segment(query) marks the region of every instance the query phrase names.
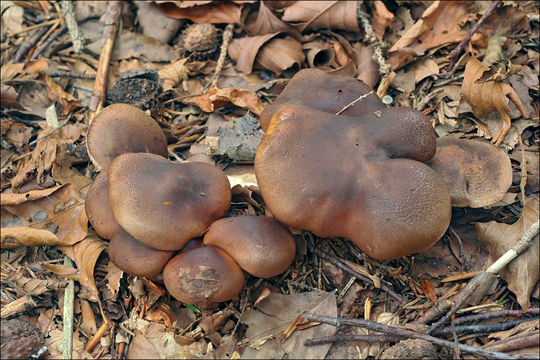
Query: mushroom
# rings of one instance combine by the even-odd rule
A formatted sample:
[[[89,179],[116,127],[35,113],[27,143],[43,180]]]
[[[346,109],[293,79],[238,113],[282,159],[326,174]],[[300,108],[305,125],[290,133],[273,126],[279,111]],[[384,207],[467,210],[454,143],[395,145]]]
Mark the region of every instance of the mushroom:
[[[437,139],[437,149],[435,155],[427,164],[441,175],[450,192],[452,206],[477,208],[491,205],[502,199],[511,185],[512,181],[512,170],[510,158],[502,149],[490,143],[479,140],[470,140],[447,137]]]
[[[225,173],[215,166],[203,163],[177,163],[153,154],[141,153],[126,153],[120,155],[113,160],[108,169],[108,194],[112,212],[120,226],[139,241],[160,250],[179,250],[190,240],[201,236],[212,222],[224,216],[230,205],[231,193],[229,182]]]
[[[240,293],[244,283],[245,278],[242,270],[229,254],[219,248],[211,245],[197,248],[178,254],[169,261],[163,271],[164,284],[171,295],[182,302],[202,307],[206,307],[213,303],[230,300]]]
[[[256,155],[255,172],[262,196],[272,215],[279,221],[290,226],[311,231],[322,237],[347,237],[371,257],[379,259],[393,259],[423,250],[434,244],[445,232],[449,224],[451,215],[450,197],[443,180],[435,171],[423,163],[431,158],[435,152],[436,138],[430,122],[423,114],[409,108],[386,108],[380,103],[379,118],[370,111],[366,116],[342,116],[320,111],[301,105],[285,105],[275,112]]]
[[[174,251],[165,251],[155,249],[139,241],[133,237],[124,230],[120,229],[112,237],[108,247],[109,259],[119,268],[130,275],[146,277],[152,279],[156,279],[156,277],[163,269],[168,261],[174,255]]]
[[[107,190],[108,182],[106,173],[101,172],[97,175],[90,187],[86,196],[85,203],[85,210],[90,223],[98,234],[100,236],[105,239],[110,240],[113,236],[120,228],[120,226],[113,216],[112,211],[109,204]]]
[[[274,219],[264,216],[243,215],[235,217],[220,219],[213,223],[204,237],[203,244],[208,245],[214,245],[226,251],[238,264],[244,270],[257,277],[266,278],[278,275],[285,271],[291,264],[294,258],[296,249],[295,241],[291,234]]]
[[[374,91],[367,85],[361,81],[353,78],[331,75],[322,70],[313,68],[299,70],[291,80],[272,105],[268,105],[261,114],[260,119],[262,128],[266,132],[271,119],[275,112],[284,105],[289,104],[299,104],[308,106],[318,110],[335,114],[345,109],[341,115],[354,116],[360,116],[365,115],[369,112],[379,110],[382,104]],[[355,100],[359,101],[353,104]]]
[[[87,137],[87,146],[88,154],[92,162],[99,169],[106,169],[114,158],[123,153],[131,152],[135,153],[140,152],[152,153],[160,155],[164,157],[168,157],[167,142],[166,137],[157,123],[146,113],[135,106],[127,104],[112,104],[100,111],[93,120],[89,127]]]

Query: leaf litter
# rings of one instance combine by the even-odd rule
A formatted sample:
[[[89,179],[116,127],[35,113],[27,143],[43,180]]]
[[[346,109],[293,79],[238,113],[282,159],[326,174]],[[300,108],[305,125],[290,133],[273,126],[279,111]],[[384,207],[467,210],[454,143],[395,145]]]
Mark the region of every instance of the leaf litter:
[[[539,33],[537,12],[531,4],[503,2],[484,20],[450,70],[451,53],[490,7],[491,2],[367,2],[159,1],[122,7],[123,30],[116,39],[107,82],[110,90],[122,72],[131,69],[151,69],[159,72],[164,92],[148,103],[161,106],[148,109],[167,135],[171,159],[199,158],[225,169],[234,188],[230,214],[270,215],[257,188],[252,163],[259,130],[249,122],[236,129],[230,127],[241,119],[257,119],[265,106],[273,101],[296,71],[307,66],[362,80],[395,105],[419,109],[429,116],[439,136],[493,139],[506,123],[507,134],[495,139],[511,157],[515,177],[504,202],[492,208],[454,209],[450,229],[434,247],[413,257],[383,262],[368,258],[348,241],[313,238],[293,228],[299,254],[285,275],[269,279],[249,278],[240,297],[211,309],[188,308],[170,297],[161,284],[127,275],[107,260],[106,243],[89,229],[84,211],[84,196],[96,172],[86,156],[85,141],[94,84],[100,61],[106,4],[94,1],[74,3],[74,14],[87,48],[78,55],[55,7],[48,1],[30,4],[2,2],[2,175],[2,311],[11,310],[19,303],[29,307],[9,313],[38,326],[44,336],[50,359],[62,356],[64,289],[68,278],[76,281],[75,318],[83,325],[72,334],[74,358],[124,355],[141,358],[263,358],[283,356],[298,358],[353,358],[379,355],[390,345],[350,340],[314,346],[304,346],[304,340],[323,336],[376,335],[361,328],[340,328],[303,321],[303,313],[370,319],[385,325],[423,328],[416,323],[436,306],[453,298],[475,273],[482,271],[519,240],[538,216],[538,52],[534,42]],[[503,281],[496,282],[481,299],[481,306],[525,310],[538,307],[538,235],[529,249],[499,273]],[[532,353],[525,343],[511,345],[538,332],[532,320],[510,329],[459,341],[512,354],[521,351]],[[213,23],[219,33],[217,50],[206,58],[188,57],[181,34],[192,23]],[[420,343],[406,340],[391,349],[402,356]],[[230,45],[221,49],[226,24],[235,24]],[[407,301],[401,304],[382,289],[387,286]],[[74,267],[61,265],[64,255],[74,260]],[[436,347],[438,356],[451,356],[451,351]],[[329,257],[323,259],[311,250],[314,246]],[[61,23],[46,22],[43,14]],[[462,309],[470,315],[482,310]],[[382,71],[390,64],[394,73]],[[249,147],[249,155],[238,152]]]

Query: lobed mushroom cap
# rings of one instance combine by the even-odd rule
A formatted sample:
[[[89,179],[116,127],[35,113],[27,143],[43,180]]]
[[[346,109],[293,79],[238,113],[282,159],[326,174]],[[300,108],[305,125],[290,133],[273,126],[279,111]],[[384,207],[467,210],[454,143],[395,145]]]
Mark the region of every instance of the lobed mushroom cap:
[[[134,105],[126,104],[112,104],[100,111],[93,120],[89,127],[87,137],[87,146],[88,154],[92,162],[99,169],[106,169],[114,158],[121,154],[130,152],[133,153],[152,153],[160,155],[164,157],[168,157],[167,142],[166,138],[160,127],[151,117]]]
[[[153,279],[161,272],[170,258],[174,255],[174,251],[165,251],[155,249],[137,240],[124,230],[120,229],[112,237],[108,247],[108,251],[110,259],[118,268],[131,275],[137,276],[141,276]]]
[[[105,239],[110,240],[113,236],[120,228],[120,226],[113,216],[108,199],[107,187],[108,187],[107,174],[102,172],[97,175],[90,187],[86,196],[85,203],[85,209],[89,222],[94,228],[98,235]]]
[[[275,112],[284,105],[289,104],[296,104],[305,105],[318,110],[335,114],[354,101],[364,95],[368,96],[343,111],[342,115],[353,116],[357,116],[366,115],[385,108],[375,92],[367,85],[361,81],[353,78],[346,77],[329,74],[322,70],[314,68],[299,70],[271,105],[266,106],[260,117],[260,122],[264,131],[266,131]]]
[[[510,159],[504,150],[490,143],[480,140],[471,140],[442,137],[437,140],[437,148],[435,156],[428,163],[435,171],[441,175],[449,190],[453,206],[478,208],[491,205],[503,199],[512,182],[512,168]]]
[[[178,254],[167,263],[163,272],[164,284],[171,295],[182,302],[199,306],[206,307],[212,303],[230,300],[240,293],[244,283],[245,278],[242,270],[229,254],[221,249],[211,245],[194,249]]]
[[[427,161],[434,155],[436,139],[434,131],[428,119],[422,113],[406,108],[391,108],[382,110],[380,118],[374,119],[372,114],[360,117],[338,116],[300,105],[284,105],[276,112],[257,152],[255,162],[255,172],[262,195],[268,208],[277,220],[293,227],[309,230],[322,237],[347,237],[369,255],[379,259],[392,259],[420,251],[433,245],[444,233],[449,225],[451,213],[450,197],[442,178],[422,161]]]
[[[294,258],[296,250],[296,245],[293,236],[273,218],[262,216],[244,215],[218,220],[211,225],[203,240],[205,245],[214,245],[226,251],[239,265],[242,269],[257,277],[266,278],[278,275],[285,271],[291,264]]]
[[[212,222],[224,216],[230,205],[231,197],[230,185],[227,176],[218,168],[205,163],[177,163],[153,154],[139,153],[126,153],[115,158],[108,168],[108,193],[112,211],[119,225],[137,239],[152,247],[162,250],[179,250],[191,239],[201,236]]]

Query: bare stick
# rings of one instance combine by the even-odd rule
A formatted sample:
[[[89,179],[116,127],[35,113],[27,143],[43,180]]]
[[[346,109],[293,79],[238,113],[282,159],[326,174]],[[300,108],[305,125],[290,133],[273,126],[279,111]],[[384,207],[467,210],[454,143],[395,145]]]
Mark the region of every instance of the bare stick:
[[[367,93],[359,97],[345,106],[340,110],[336,113],[336,115],[340,115],[341,114],[348,109],[353,106],[358,102],[362,100],[372,94],[373,94],[373,90],[372,90]]]
[[[69,33],[73,46],[74,52],[78,54],[85,46],[85,41],[79,28],[76,20],[72,1],[62,0],[61,5],[62,13],[65,19],[67,28],[69,29]]]
[[[374,54],[373,56],[379,67],[379,72],[382,77],[386,77],[391,71],[391,67],[385,61],[383,52],[384,44],[378,40],[373,30],[373,28],[365,11],[363,10],[362,5],[365,2],[358,2],[357,10],[357,14],[361,22],[365,32],[365,38],[373,48]]]
[[[485,320],[502,317],[517,317],[521,316],[525,314],[534,315],[540,315],[540,308],[531,308],[526,312],[519,310],[502,310],[486,312],[487,313],[468,315],[459,317],[453,320],[453,325],[460,325],[465,323],[470,322]]]
[[[35,60],[52,42],[64,33],[67,29],[67,28],[64,24],[64,26],[60,28],[57,32],[53,34],[46,40],[40,45],[37,48],[35,52],[31,57],[31,61]]]
[[[526,318],[505,322],[500,322],[492,324],[468,325],[457,326],[451,327],[446,327],[435,331],[434,335],[446,335],[450,334],[454,332],[458,334],[469,334],[486,333],[490,333],[507,330],[512,328],[524,322],[534,320],[539,318],[535,317],[533,318]]]
[[[455,303],[452,309],[431,327],[428,333],[432,334],[455,314],[465,302],[470,301],[472,296],[479,297],[483,296],[489,288],[488,282],[494,281],[496,274],[520,254],[527,250],[531,244],[531,240],[538,234],[539,230],[539,221],[531,225],[523,235],[515,248],[511,249],[504,254],[484,272],[477,275],[468,283],[466,287],[457,294],[455,298]],[[479,287],[483,291],[477,291]]]
[[[21,44],[14,57],[13,60],[14,63],[20,63],[24,57],[39,41],[44,34],[48,31],[49,27],[40,27],[27,39]]]
[[[495,0],[492,4],[477,23],[473,27],[466,36],[450,54],[451,60],[447,71],[451,71],[455,64],[457,58],[463,50],[466,45],[470,40],[473,35],[475,34],[482,24],[494,11],[502,1],[500,0]]]
[[[370,343],[395,342],[399,340],[399,337],[386,335],[362,335],[342,334],[338,334],[333,336],[329,336],[305,340],[303,345],[308,346],[317,345],[336,342],[343,341],[358,341]]]
[[[361,280],[370,284],[375,285],[373,281],[368,277],[361,274],[353,270],[339,259],[325,253],[308,243],[308,246],[312,252],[314,252],[320,257],[331,262],[334,265],[346,272]],[[392,297],[402,303],[404,299],[397,294],[387,286],[381,283],[381,290],[385,291]]]
[[[100,111],[103,106],[106,94],[106,90],[109,65],[114,44],[122,11],[122,1],[109,1],[105,16],[105,24],[103,36],[103,47],[100,56],[98,68],[92,96],[90,101],[89,110],[89,122],[91,123],[97,112]]]
[[[220,54],[217,63],[215,71],[210,81],[206,85],[203,90],[204,93],[211,87],[216,87],[218,79],[223,68],[227,53],[228,48],[233,35],[234,24],[228,24],[225,29],[223,36],[222,44],[220,50]]]
[[[428,341],[436,345],[452,349],[455,347],[455,343],[424,334],[420,334],[413,331],[375,322],[368,320],[358,319],[336,318],[308,314],[304,317],[309,321],[311,321],[329,324],[339,327],[345,325],[361,327],[378,332],[398,337],[407,338],[414,338]],[[531,356],[521,355],[515,355],[491,351],[480,348],[462,344],[458,344],[459,350],[465,352],[481,356],[492,359],[502,360],[511,359],[527,359]]]
[[[65,289],[64,294],[63,321],[63,359],[73,359],[73,323],[74,301],[74,280],[68,279],[68,285]],[[73,266],[73,262],[69,257],[65,256],[64,264],[68,266]]]

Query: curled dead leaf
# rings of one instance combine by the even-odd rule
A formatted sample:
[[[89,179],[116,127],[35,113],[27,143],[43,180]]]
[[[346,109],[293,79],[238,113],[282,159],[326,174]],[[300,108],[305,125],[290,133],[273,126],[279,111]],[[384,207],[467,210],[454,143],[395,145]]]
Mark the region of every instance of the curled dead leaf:
[[[525,202],[520,219],[515,223],[510,225],[493,221],[486,223],[479,223],[475,224],[478,239],[484,243],[489,253],[488,260],[486,264],[486,268],[488,267],[507,251],[518,246],[520,239],[523,235],[532,225],[538,221],[539,215],[539,199],[536,197],[530,197]],[[531,241],[531,245],[528,249],[499,272],[500,276],[508,283],[508,289],[512,291],[516,296],[518,302],[524,311],[529,308],[530,300],[530,296],[536,284],[540,278],[539,264],[540,246],[538,233]]]
[[[378,40],[382,40],[384,35],[387,28],[391,27],[392,22],[394,18],[394,14],[389,11],[386,7],[382,1],[379,0],[372,2],[373,8],[374,6],[373,18],[372,22],[373,30]]]
[[[310,67],[324,67],[329,66],[332,61],[334,60],[335,56],[334,50],[330,44],[321,40],[313,40],[315,41],[310,41],[303,44],[302,45],[304,51],[307,51],[306,55],[308,63]]]
[[[522,102],[516,92],[510,85],[497,81],[491,81],[480,83],[476,82],[489,68],[473,57],[466,64],[462,88],[465,99],[477,116],[484,116],[496,110],[500,115],[503,123],[502,129],[493,137],[492,142],[499,146],[510,129],[511,123],[510,115],[511,109],[509,105],[508,98],[514,103],[520,112],[522,117],[526,118]]]
[[[263,109],[260,99],[254,91],[246,89],[242,89],[230,88],[220,89],[213,87],[205,94],[192,98],[184,100],[187,103],[197,104],[203,111],[212,113],[216,109],[232,104],[246,109],[259,116]]]
[[[17,101],[18,94],[14,88],[8,85],[2,84],[0,92],[0,106],[2,109],[7,108],[11,108],[21,110],[25,110],[25,108],[20,104]]]
[[[283,31],[295,31],[292,27],[278,18],[266,4],[265,1],[260,1],[259,5],[260,4],[256,19],[252,22],[246,24],[246,28],[250,35],[254,36],[275,33]]]
[[[32,191],[24,194],[2,194],[1,201],[1,222],[2,226],[1,243],[1,248],[10,248],[20,246],[55,245],[59,244],[70,245],[77,243],[86,236],[88,223],[84,207],[84,201],[73,184],[67,184],[49,189]]]
[[[232,60],[236,62],[236,69],[250,75],[252,71],[253,67],[267,69],[279,74],[290,67],[296,64],[299,66],[303,63],[305,58],[303,53],[301,44],[291,36],[285,36],[285,38],[277,38],[278,35],[290,33],[276,33],[251,37],[247,37],[234,40],[230,45],[228,51]],[[292,33],[293,37],[296,34]]]
[[[184,58],[172,63],[161,69],[158,73],[161,80],[162,81],[163,91],[167,91],[173,88],[180,82],[188,75],[189,71],[185,64],[188,58]]]
[[[357,1],[299,1],[285,9],[282,20],[288,22],[296,23],[297,28],[301,31],[308,30],[328,29],[345,30],[355,32],[359,32],[359,28],[357,16]]]

